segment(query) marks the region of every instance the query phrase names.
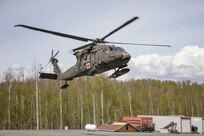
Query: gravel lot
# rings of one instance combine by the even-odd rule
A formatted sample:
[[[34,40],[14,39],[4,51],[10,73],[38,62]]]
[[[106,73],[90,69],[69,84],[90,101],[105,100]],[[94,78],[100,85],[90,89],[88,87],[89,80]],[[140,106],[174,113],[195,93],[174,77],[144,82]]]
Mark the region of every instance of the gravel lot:
[[[162,136],[169,135],[169,134],[151,133],[144,133],[126,132],[127,133],[121,132],[108,132],[98,131],[92,132],[84,130],[50,130],[38,130],[40,131],[32,130],[0,130],[0,136],[134,136],[132,135],[141,136],[146,136],[144,135],[153,136]],[[174,136],[183,136],[190,135],[192,134],[171,134]],[[201,134],[194,134],[196,136],[200,136],[200,135],[204,136]]]

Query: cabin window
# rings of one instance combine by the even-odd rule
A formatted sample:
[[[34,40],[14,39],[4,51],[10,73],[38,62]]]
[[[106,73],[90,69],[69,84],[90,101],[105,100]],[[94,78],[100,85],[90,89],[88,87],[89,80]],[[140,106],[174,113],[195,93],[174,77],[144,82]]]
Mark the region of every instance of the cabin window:
[[[88,62],[93,61],[94,61],[94,55],[91,53],[87,55],[87,60]]]

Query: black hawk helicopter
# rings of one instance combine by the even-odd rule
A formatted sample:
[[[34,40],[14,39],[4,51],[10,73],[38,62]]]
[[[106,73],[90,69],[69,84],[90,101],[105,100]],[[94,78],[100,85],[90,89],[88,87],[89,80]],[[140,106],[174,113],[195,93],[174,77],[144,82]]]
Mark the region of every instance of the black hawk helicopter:
[[[59,52],[58,50],[54,55],[54,53],[52,49],[50,61],[48,63],[52,63],[54,71],[54,73],[44,73],[40,72],[40,78],[45,79],[64,80],[65,84],[60,88],[62,89],[66,89],[64,88],[68,87],[67,81],[73,80],[74,78],[82,76],[93,76],[110,70],[115,69],[115,71],[111,76],[110,74],[109,78],[116,78],[125,74],[131,70],[127,67],[127,63],[128,63],[131,57],[129,53],[122,48],[117,46],[111,45],[109,44],[121,44],[134,45],[153,46],[157,46],[172,47],[169,45],[145,44],[131,43],[116,42],[106,41],[105,39],[121,29],[134,21],[140,17],[134,17],[129,20],[109,33],[103,37],[101,38],[91,39],[77,36],[58,32],[43,29],[26,25],[18,24],[20,25],[15,25],[15,27],[22,27],[30,29],[37,31],[43,32],[59,36],[85,42],[92,42],[74,49],[73,50],[73,55],[75,55],[77,60],[77,63],[73,66],[64,72],[62,72],[60,68],[57,63],[58,63],[58,59],[56,57]]]

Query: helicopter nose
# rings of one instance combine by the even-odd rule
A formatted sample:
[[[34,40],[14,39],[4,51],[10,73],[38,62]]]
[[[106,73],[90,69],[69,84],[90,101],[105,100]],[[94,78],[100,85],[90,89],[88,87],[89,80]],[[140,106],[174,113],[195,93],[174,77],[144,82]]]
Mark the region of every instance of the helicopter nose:
[[[123,54],[123,60],[130,60],[131,56],[131,55],[126,52],[121,53]]]

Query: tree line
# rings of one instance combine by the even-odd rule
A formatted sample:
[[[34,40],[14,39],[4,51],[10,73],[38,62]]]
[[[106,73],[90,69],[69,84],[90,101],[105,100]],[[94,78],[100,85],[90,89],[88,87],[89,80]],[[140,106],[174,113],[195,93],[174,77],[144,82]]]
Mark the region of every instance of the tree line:
[[[83,129],[87,123],[93,123],[99,126],[104,123],[110,121],[115,121],[120,120],[122,116],[151,115],[180,115],[204,117],[204,84],[199,84],[196,82],[184,81],[178,82],[166,80],[167,81],[163,81],[152,79],[142,79],[125,81],[111,80],[102,75],[100,76],[77,78],[70,82],[70,86],[64,90],[59,89],[63,85],[63,81],[42,80],[37,78],[38,73],[34,72],[25,78],[23,70],[15,72],[10,68],[2,75],[2,79],[0,83],[0,129],[63,129],[66,125],[71,129]]]

